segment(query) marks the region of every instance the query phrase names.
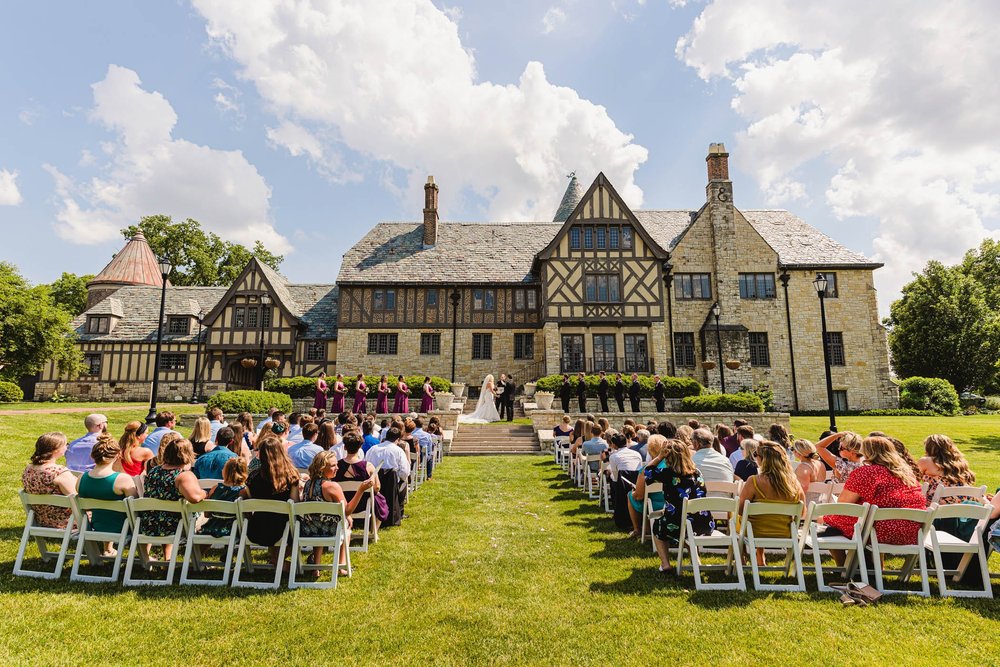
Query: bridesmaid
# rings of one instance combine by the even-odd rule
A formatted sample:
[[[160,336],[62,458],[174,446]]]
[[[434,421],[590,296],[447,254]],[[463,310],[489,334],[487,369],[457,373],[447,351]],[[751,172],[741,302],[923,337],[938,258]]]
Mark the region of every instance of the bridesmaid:
[[[406,384],[403,375],[398,375],[397,384],[393,409],[393,412],[397,414],[404,414],[409,412],[408,397],[409,399],[410,390]]]
[[[326,409],[328,386],[325,380],[326,374],[321,372],[318,379],[317,379],[314,402],[314,409]]]
[[[386,375],[382,375],[379,381],[377,389],[377,400],[375,410],[376,414],[388,414],[389,410],[388,405],[388,393],[389,389]]]
[[[433,408],[434,391],[430,381],[430,377],[425,375],[422,391],[422,398],[419,412],[426,414],[430,412]]]
[[[331,404],[330,412],[337,415],[345,411],[345,402],[346,388],[344,383],[342,374],[338,373],[336,377],[336,381],[333,388],[334,394]]]
[[[366,401],[367,391],[367,386],[364,381],[364,377],[362,373],[359,373],[357,377],[354,403],[352,411],[355,415],[364,415],[367,411],[367,405]]]

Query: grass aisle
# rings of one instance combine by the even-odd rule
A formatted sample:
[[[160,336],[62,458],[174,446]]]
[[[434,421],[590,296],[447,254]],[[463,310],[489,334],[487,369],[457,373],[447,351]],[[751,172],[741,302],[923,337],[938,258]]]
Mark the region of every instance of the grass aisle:
[[[10,573],[23,520],[15,495],[30,442],[7,422],[0,424],[0,442],[6,455],[0,465],[0,664],[297,664],[348,661],[354,664],[696,664],[759,664],[784,654],[806,664],[857,664],[888,661],[910,664],[989,664],[996,660],[994,637],[1000,636],[1000,603],[951,600],[892,599],[875,609],[842,609],[833,596],[813,594],[695,593],[658,575],[651,551],[613,530],[612,522],[545,457],[459,457],[447,459],[433,479],[411,501],[407,525],[387,531],[369,554],[356,554],[356,575],[334,591],[282,591],[271,593],[180,587],[140,590],[15,578]],[[50,417],[56,428],[72,430],[78,416]],[[37,434],[39,424],[19,424]]]

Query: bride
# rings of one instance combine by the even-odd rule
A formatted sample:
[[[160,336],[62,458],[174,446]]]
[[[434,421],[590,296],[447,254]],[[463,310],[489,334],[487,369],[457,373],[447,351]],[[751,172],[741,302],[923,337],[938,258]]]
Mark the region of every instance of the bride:
[[[495,405],[495,400],[498,393],[494,380],[493,375],[489,373],[484,380],[480,393],[476,410],[472,414],[459,416],[458,423],[483,424],[501,420]]]

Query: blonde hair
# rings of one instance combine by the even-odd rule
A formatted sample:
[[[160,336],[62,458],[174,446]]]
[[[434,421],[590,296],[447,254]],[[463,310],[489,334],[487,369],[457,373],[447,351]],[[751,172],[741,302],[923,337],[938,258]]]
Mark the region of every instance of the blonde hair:
[[[119,445],[111,435],[106,433],[101,433],[98,437],[95,444],[92,448],[90,455],[96,464],[103,464],[118,457],[121,452]]]
[[[793,444],[793,450],[804,459],[813,460],[818,460],[819,457],[816,446],[810,441],[806,439],[796,439]]]
[[[698,471],[693,461],[690,447],[682,441],[677,439],[669,439],[664,442],[660,454],[667,465],[672,471],[679,475],[693,475]]]
[[[689,446],[693,446],[693,441],[692,437],[694,429],[685,423],[684,425],[678,426],[676,430],[676,439]]]
[[[194,442],[199,442],[204,443],[211,440],[211,421],[205,416],[201,416],[196,419],[189,441]]]
[[[861,452],[865,459],[866,464],[883,466],[894,476],[907,486],[917,486],[917,480],[911,468],[902,457],[898,454],[894,445],[888,438],[875,436],[866,438],[862,441]]]
[[[845,449],[852,452],[861,453],[861,449],[863,441],[862,437],[858,433],[847,431],[839,438],[838,442],[840,449]]]
[[[758,441],[752,438],[745,438],[740,443],[740,449],[743,451],[745,459],[751,461],[756,455],[758,448]]]
[[[122,461],[130,465],[134,463],[131,454],[132,450],[140,445],[138,433],[143,424],[138,421],[131,421],[125,425],[124,431],[118,442],[121,454]]]
[[[650,434],[646,442],[648,455],[651,459],[657,457],[663,450],[663,448],[667,441],[666,437],[659,434]]]
[[[308,473],[310,480],[324,479],[326,470],[333,467],[337,461],[335,452],[329,451],[323,451],[316,454],[309,466]]]
[[[772,441],[764,441],[758,445],[756,455],[759,462],[759,475],[765,478],[770,484],[779,498],[785,498],[794,501],[798,499],[801,488],[788,459],[786,449],[781,445]]]
[[[244,485],[248,476],[248,464],[242,457],[238,456],[226,461],[222,471],[223,481],[227,486],[237,486]]]
[[[937,434],[928,436],[924,442],[925,452],[941,470],[941,478],[946,485],[957,486],[974,484],[976,477],[970,468],[968,462],[962,453],[948,436]]]

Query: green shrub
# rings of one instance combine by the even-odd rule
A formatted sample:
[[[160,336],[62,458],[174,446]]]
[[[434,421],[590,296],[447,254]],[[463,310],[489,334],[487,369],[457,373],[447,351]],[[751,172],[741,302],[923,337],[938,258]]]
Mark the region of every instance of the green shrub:
[[[770,385],[766,383],[762,383],[753,388],[744,386],[736,393],[752,393],[758,396],[764,405],[765,411],[769,412],[774,410],[774,392]]]
[[[264,386],[266,391],[283,393],[293,398],[304,398],[314,396],[317,377],[297,376],[295,377],[282,377],[266,380]]]
[[[868,417],[891,417],[898,416],[902,417],[921,416],[941,416],[932,410],[922,410],[907,408],[899,409],[876,409],[860,411],[857,415]]]
[[[984,406],[986,410],[993,411],[1000,411],[1000,397],[996,396],[989,396],[986,398],[986,402]]]
[[[728,412],[743,413],[754,412],[759,413],[764,412],[764,404],[760,397],[752,393],[745,392],[733,394],[711,394],[695,396],[688,396],[682,399],[680,407],[682,411],[701,412]]]
[[[255,414],[263,414],[273,407],[286,412],[292,412],[292,400],[287,394],[267,391],[243,390],[220,392],[210,397],[207,403],[208,408],[218,407],[226,414],[249,412]]]
[[[283,393],[293,398],[304,398],[313,397],[315,392],[316,377],[296,376],[297,377],[275,378],[265,382],[265,390]],[[423,375],[404,376],[404,380],[411,389],[411,397],[419,396],[424,379]],[[432,375],[431,384],[435,392],[449,392],[452,384],[446,379]],[[367,396],[376,397],[380,376],[374,375],[365,375],[365,381],[367,388]],[[352,400],[355,392],[356,375],[352,376],[345,374],[344,381],[348,391],[347,396]],[[395,396],[396,376],[389,376],[389,396]],[[332,391],[332,386],[336,380],[335,376],[328,376],[326,380]]]
[[[939,414],[950,415],[957,413],[960,407],[959,397],[954,387],[948,380],[940,378],[910,377],[900,382],[900,407],[904,409],[929,410]]]
[[[702,393],[703,388],[696,380],[689,378],[666,376],[661,376],[661,380],[665,387],[667,398],[683,398],[689,396],[697,396]],[[538,379],[536,386],[536,391],[547,391],[558,395],[562,385],[562,375],[549,375]],[[655,382],[652,375],[640,375],[638,379],[640,384],[640,397],[652,398]],[[589,396],[596,397],[600,379],[598,375],[586,375],[587,392]],[[570,374],[570,382],[575,397],[579,376]],[[615,380],[615,374],[608,373],[608,380],[611,385],[610,394],[613,395]],[[626,374],[624,378],[627,386],[631,384],[630,374]]]
[[[0,381],[0,403],[10,403],[23,401],[24,393],[17,384],[10,382]]]

